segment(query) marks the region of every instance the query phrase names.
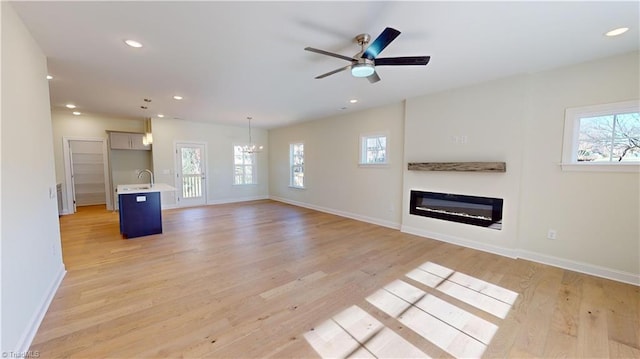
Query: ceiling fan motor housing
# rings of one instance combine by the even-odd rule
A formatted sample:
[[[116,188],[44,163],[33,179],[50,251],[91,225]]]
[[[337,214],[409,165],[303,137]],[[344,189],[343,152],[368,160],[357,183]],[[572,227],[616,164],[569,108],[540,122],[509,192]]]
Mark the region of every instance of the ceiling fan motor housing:
[[[361,49],[358,53],[351,57],[338,54],[323,50],[307,47],[306,46],[305,50],[349,61],[351,64],[326,73],[315,77],[317,79],[321,79],[339,72],[350,69],[352,76],[361,78],[363,77],[368,79],[371,84],[380,81],[380,78],[376,72],[375,67],[379,65],[384,66],[426,65],[431,57],[427,56],[395,57],[381,58],[377,56],[393,41],[400,35],[400,31],[387,27],[383,31],[370,45],[371,35],[364,33],[355,36],[354,40],[360,45]]]

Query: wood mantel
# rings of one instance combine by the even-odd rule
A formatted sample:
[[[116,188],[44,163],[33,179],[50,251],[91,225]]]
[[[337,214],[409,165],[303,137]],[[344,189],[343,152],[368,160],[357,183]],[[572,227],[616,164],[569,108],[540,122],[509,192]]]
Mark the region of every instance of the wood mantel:
[[[412,162],[408,164],[408,170],[425,171],[454,171],[477,172],[506,172],[506,162]]]

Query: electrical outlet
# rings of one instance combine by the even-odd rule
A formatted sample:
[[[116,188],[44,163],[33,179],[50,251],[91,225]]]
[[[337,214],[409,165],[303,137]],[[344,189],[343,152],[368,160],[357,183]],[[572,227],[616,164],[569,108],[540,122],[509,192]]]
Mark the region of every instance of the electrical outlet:
[[[547,234],[547,238],[551,240],[553,240],[557,239],[557,231],[554,229],[549,229]]]

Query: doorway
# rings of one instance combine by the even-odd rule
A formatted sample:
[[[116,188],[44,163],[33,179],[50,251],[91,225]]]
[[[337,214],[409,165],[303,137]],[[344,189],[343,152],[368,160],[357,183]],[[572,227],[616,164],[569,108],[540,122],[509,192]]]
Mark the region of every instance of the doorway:
[[[176,143],[177,185],[178,205],[182,207],[204,205],[207,203],[206,190],[206,143]]]
[[[67,214],[74,214],[79,206],[106,205],[107,208],[111,207],[111,199],[108,195],[110,186],[109,184],[107,151],[105,139],[99,138],[63,138],[63,145],[65,162],[66,192],[66,206],[63,206],[63,212]]]

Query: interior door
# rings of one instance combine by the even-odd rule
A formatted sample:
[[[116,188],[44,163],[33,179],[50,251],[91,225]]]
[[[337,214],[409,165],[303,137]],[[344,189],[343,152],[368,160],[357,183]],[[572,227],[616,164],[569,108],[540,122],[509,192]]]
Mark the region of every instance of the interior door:
[[[207,201],[206,198],[206,148],[205,144],[191,143],[178,143],[176,146],[176,152],[178,168],[177,170],[178,206],[192,206],[205,205]]]

